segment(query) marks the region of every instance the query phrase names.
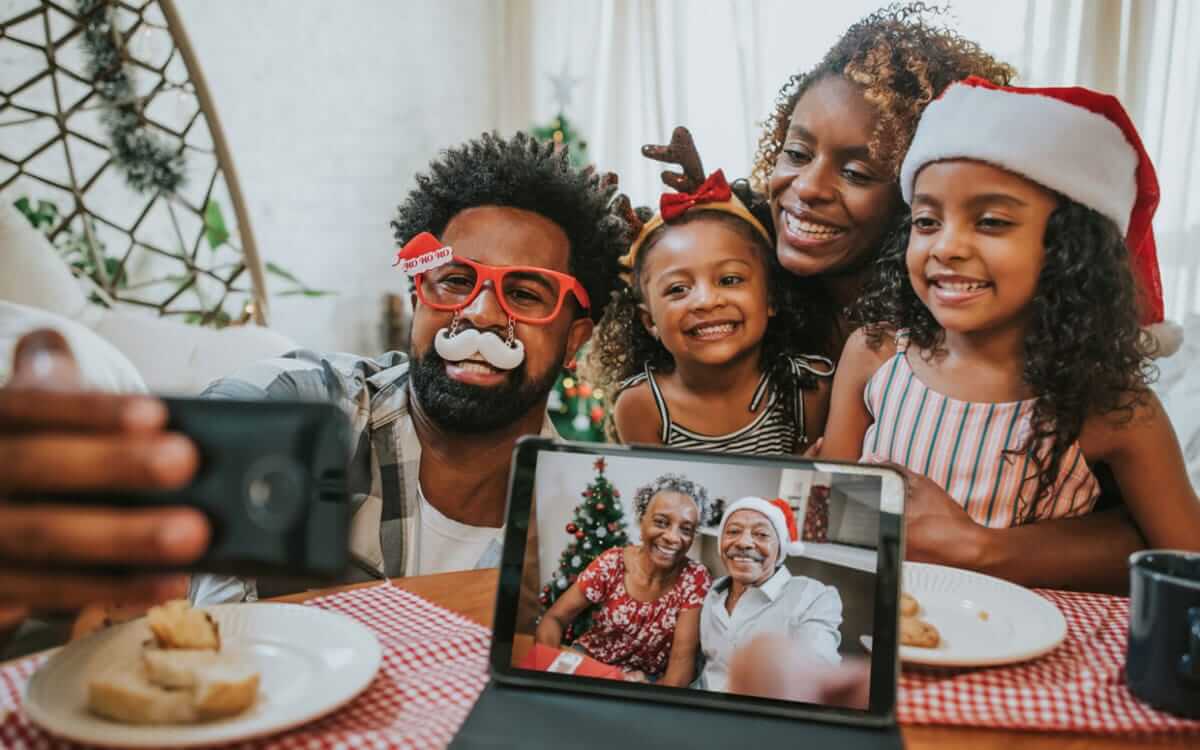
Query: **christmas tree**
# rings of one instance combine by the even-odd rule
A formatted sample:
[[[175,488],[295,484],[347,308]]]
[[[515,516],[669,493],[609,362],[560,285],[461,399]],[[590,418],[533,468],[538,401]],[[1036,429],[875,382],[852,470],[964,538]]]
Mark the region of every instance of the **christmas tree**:
[[[605,443],[604,424],[606,412],[602,393],[576,375],[577,366],[586,355],[586,345],[577,353],[570,372],[560,376],[551,392],[547,408],[556,429],[563,439]],[[580,169],[587,165],[586,143],[564,114],[570,107],[574,87],[582,80],[570,74],[568,63],[565,59],[558,74],[549,74],[557,116],[545,125],[531,127],[530,132],[538,141],[555,143],[555,150],[566,149],[571,165]]]
[[[557,432],[565,439],[578,441],[605,442],[604,423],[607,412],[603,403],[604,393],[577,375],[578,365],[586,355],[586,345],[576,356],[571,371],[559,377],[552,390],[546,407]]]
[[[620,494],[604,475],[606,463],[602,456],[594,464],[596,477],[582,494],[583,500],[575,509],[573,521],[566,523],[565,531],[571,538],[561,554],[558,568],[542,589],[538,599],[546,609],[574,583],[579,574],[599,555],[610,548],[623,546],[628,542]],[[577,618],[564,635],[564,642],[571,642],[591,626],[590,611]]]
[[[561,112],[544,126],[532,126],[531,133],[538,140],[543,142],[552,141],[555,145],[556,150],[564,149],[568,150],[568,158],[572,166],[581,168],[587,165],[586,149],[587,145],[578,131],[574,129],[565,114]]]

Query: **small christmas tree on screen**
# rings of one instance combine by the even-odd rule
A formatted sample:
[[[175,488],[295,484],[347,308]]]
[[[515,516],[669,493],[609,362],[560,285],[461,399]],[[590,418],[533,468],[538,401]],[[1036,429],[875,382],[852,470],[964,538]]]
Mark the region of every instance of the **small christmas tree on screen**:
[[[573,519],[564,526],[569,539],[560,556],[559,565],[549,581],[543,587],[539,599],[544,608],[548,608],[573,584],[580,573],[599,555],[608,549],[625,545],[628,541],[620,493],[605,476],[606,462],[602,456],[593,463],[597,475],[582,493],[583,500],[574,510]],[[576,620],[564,635],[564,641],[569,642],[586,632],[591,623],[590,611]]]

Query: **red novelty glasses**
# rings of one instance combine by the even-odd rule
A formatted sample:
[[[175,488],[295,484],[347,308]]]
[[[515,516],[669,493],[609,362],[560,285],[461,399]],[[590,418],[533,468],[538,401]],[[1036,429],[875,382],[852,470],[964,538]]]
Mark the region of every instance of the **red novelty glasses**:
[[[590,309],[588,295],[580,282],[571,275],[535,266],[492,266],[454,255],[448,262],[415,275],[414,282],[419,302],[433,309],[443,311],[459,311],[473,302],[487,283],[491,282],[501,308],[514,320],[529,324],[545,324],[557,317],[568,294],[572,294],[584,310]]]

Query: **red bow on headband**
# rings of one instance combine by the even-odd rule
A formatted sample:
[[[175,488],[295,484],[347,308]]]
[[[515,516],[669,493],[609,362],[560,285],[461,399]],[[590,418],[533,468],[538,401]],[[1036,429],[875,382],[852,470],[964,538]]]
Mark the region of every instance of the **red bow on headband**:
[[[668,221],[680,216],[692,208],[700,204],[729,201],[732,196],[732,192],[725,178],[722,170],[718,169],[709,176],[700,186],[697,190],[691,193],[664,193],[660,199],[660,212],[664,220]]]

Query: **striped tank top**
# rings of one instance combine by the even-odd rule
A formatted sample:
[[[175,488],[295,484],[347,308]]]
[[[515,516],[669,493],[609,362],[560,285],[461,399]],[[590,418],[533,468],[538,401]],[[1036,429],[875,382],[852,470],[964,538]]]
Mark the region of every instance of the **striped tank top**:
[[[1027,508],[1036,490],[1036,467],[1030,455],[1006,454],[1006,450],[1019,450],[1030,433],[1034,399],[1002,403],[980,403],[957,400],[934,391],[916,377],[906,358],[907,336],[897,336],[897,352],[869,380],[863,397],[874,420],[863,439],[863,457],[875,456],[907,467],[933,480],[951,495],[976,522],[996,529],[1026,523]],[[1053,493],[1038,503],[1037,520],[1082,515],[1091,511],[1099,494],[1099,486],[1076,441],[1063,456]]]
[[[680,449],[712,451],[744,455],[783,455],[792,453],[806,441],[803,390],[797,385],[795,397],[798,412],[794,421],[787,412],[785,401],[770,384],[768,375],[764,372],[748,406],[749,413],[757,412],[766,397],[767,402],[761,413],[748,425],[727,434],[716,436],[695,432],[671,420],[668,405],[656,381],[651,367],[647,364],[644,371],[622,382],[618,388],[618,393],[644,382],[648,383],[659,412],[662,428],[660,438],[664,445]],[[789,358],[793,371],[799,376],[805,372],[822,377],[830,377],[835,369],[832,361],[824,357],[801,355]]]

